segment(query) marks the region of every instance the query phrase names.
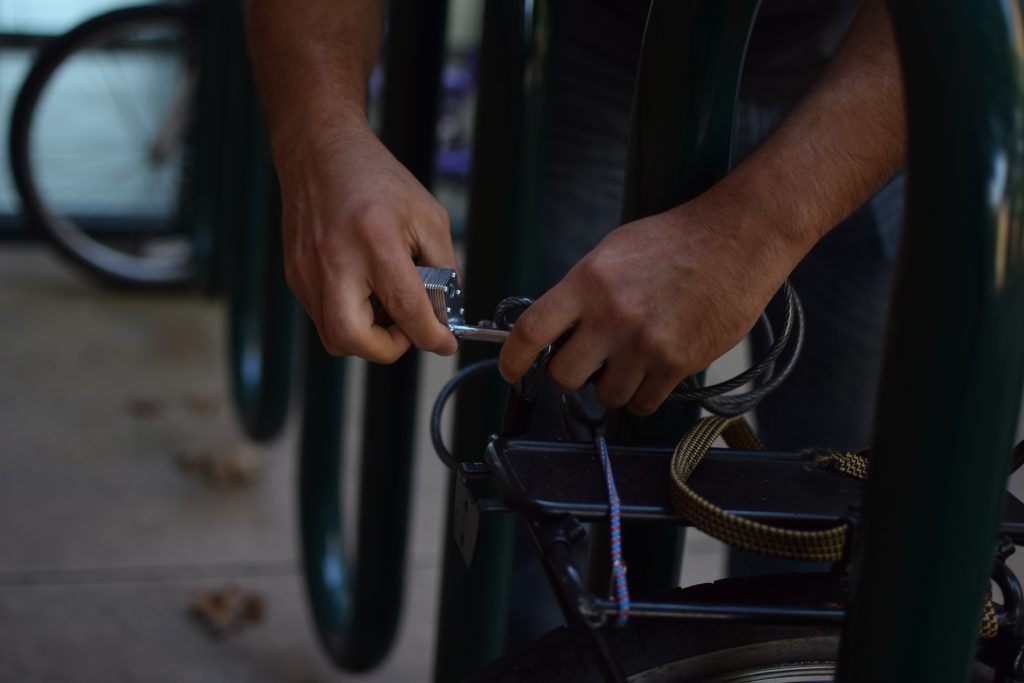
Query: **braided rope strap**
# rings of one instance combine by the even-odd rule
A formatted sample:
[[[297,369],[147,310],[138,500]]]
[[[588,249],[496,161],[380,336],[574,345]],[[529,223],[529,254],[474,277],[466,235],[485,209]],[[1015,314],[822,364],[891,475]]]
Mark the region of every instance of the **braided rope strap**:
[[[671,499],[674,509],[695,527],[724,542],[748,551],[789,559],[807,561],[835,561],[842,557],[848,533],[847,525],[816,531],[794,530],[745,519],[722,509],[701,496],[686,484],[718,436],[722,436],[731,447],[752,450],[765,449],[743,417],[724,418],[716,416],[709,416],[698,421],[676,446],[671,462]]]
[[[804,452],[804,456],[811,460],[811,467],[830,470],[836,473],[863,481],[867,480],[870,464],[867,448],[856,452],[839,452],[828,449],[813,449]]]
[[[989,586],[986,594],[985,603],[980,629],[980,638],[987,639],[995,638],[998,634],[999,628],[999,624],[992,598],[991,586]]]
[[[806,531],[787,529],[745,519],[720,508],[693,491],[686,483],[718,437],[722,436],[730,447],[747,450],[766,450],[742,416],[729,418],[710,416],[699,420],[677,445],[670,464],[671,486],[670,494],[674,509],[694,526],[721,541],[748,551],[789,559],[808,561],[835,561],[841,559],[849,533],[848,525],[843,525],[819,531]],[[854,453],[841,453],[833,451],[818,451],[809,453],[813,465],[864,481],[870,471],[867,450]],[[979,636],[986,639],[995,637],[998,633],[999,624],[989,587],[986,599]]]

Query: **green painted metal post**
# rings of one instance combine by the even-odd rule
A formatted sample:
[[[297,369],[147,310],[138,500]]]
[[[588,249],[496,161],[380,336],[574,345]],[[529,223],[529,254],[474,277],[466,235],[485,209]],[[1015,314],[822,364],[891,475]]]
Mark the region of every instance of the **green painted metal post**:
[[[192,228],[198,287],[208,296],[219,294],[223,286],[223,243],[221,225],[222,180],[224,121],[222,114],[222,98],[225,92],[228,72],[226,54],[227,41],[222,38],[232,23],[238,21],[235,5],[227,2],[210,2],[199,5],[199,33],[200,57],[193,139],[189,149],[188,166],[192,174],[185,210],[185,219]]]
[[[264,441],[278,435],[285,422],[290,394],[295,305],[284,278],[280,228],[280,200],[269,143],[246,50],[242,8],[240,2],[228,1],[213,14],[222,22],[219,47],[225,64],[219,65],[224,79],[216,101],[209,103],[219,113],[221,138],[217,236],[224,259],[219,265],[225,272],[220,278],[228,294],[229,364],[236,415],[247,434],[254,440]]]
[[[1018,3],[1012,0],[952,0],[940,3],[907,0],[889,3],[902,57],[907,99],[909,140],[905,230],[893,295],[887,351],[880,390],[872,471],[866,493],[865,525],[856,546],[853,603],[844,634],[840,663],[841,681],[968,681],[1003,501],[1024,372],[1024,228],[1021,222],[1024,174],[1024,28]]]
[[[699,195],[728,172],[731,139],[739,81],[747,44],[760,0],[697,0],[689,2],[653,0],[648,18],[636,84],[622,219],[624,223],[667,210]],[[632,592],[642,595],[664,591],[677,584],[684,535],[675,529],[626,524],[622,533]],[[697,406],[666,403],[655,415],[641,420],[619,410],[609,421],[609,438],[617,442],[665,445],[678,439],[699,415]],[[607,535],[595,534],[591,547],[591,587],[608,586]]]
[[[290,395],[296,311],[295,301],[286,284],[283,267],[283,249],[280,226],[281,207],[279,190],[270,153],[269,142],[258,104],[254,85],[247,74],[243,91],[248,104],[235,130],[241,136],[240,165],[234,169],[241,183],[236,226],[228,246],[235,258],[229,273],[228,300],[230,360],[233,393],[238,417],[249,438],[266,442],[279,434],[287,418]]]
[[[547,109],[548,73],[555,4],[549,0],[526,1],[488,0],[484,14],[466,255],[467,311],[473,316],[488,317],[496,303],[505,296],[536,293],[539,277],[536,268],[540,218],[539,197],[547,154]],[[445,683],[462,680],[470,672],[493,659],[503,651],[508,608],[514,520],[506,516],[485,516],[472,568],[467,569],[452,537],[446,537],[434,679]],[[454,451],[460,459],[480,459],[490,434],[499,428],[507,388],[498,379],[462,389],[456,401]],[[459,356],[463,366],[497,351],[481,345],[466,345]],[[447,529],[451,529],[452,494],[449,490]]]
[[[389,7],[387,43],[384,56],[385,84],[381,106],[380,138],[396,158],[428,189],[433,179],[436,148],[436,125],[440,99],[441,74],[444,58],[447,0],[392,0]],[[387,552],[372,552],[370,562],[359,559],[361,571],[389,571],[386,567],[374,566],[377,561],[392,561],[404,566],[413,461],[415,413],[419,382],[420,353],[411,349],[393,365],[370,364],[367,370],[364,398],[362,477],[366,481],[392,481],[389,486],[377,494],[403,503],[388,510],[379,510],[376,517],[360,516],[360,538],[373,536],[375,526],[382,524],[391,531],[392,539],[380,539],[383,543],[391,542],[394,546]],[[400,607],[403,586],[400,581],[392,590],[398,590],[397,603]]]
[[[354,672],[371,670],[387,655],[397,633],[403,600],[410,492],[413,467],[413,434],[419,367],[417,352],[410,352],[392,366],[369,365],[366,379],[355,562],[347,559],[344,542],[341,419],[344,413],[344,361],[327,355],[312,324],[308,324],[299,494],[302,544],[307,591],[321,643],[339,668]],[[447,0],[393,0],[390,4],[385,62],[386,76],[380,135],[393,154],[425,185],[429,186],[433,171]]]

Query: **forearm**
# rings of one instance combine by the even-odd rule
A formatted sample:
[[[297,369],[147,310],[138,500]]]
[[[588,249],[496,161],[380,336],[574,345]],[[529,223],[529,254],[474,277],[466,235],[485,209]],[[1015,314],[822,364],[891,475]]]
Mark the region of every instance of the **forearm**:
[[[251,51],[263,99],[276,160],[280,168],[288,150],[328,142],[340,133],[356,128],[366,128],[365,108],[367,80],[378,56],[383,25],[382,2],[378,0],[348,0],[343,3],[326,0],[251,0],[248,4],[248,27]]]
[[[782,257],[790,269],[826,233],[868,199],[904,164],[906,132],[903,91],[896,44],[883,0],[866,0],[838,53],[810,94],[798,105],[777,131],[755,152],[706,195],[705,201],[730,203],[740,215],[737,219],[773,242],[773,248],[786,250]]]
[[[367,82],[380,48],[383,20],[381,0],[248,0],[249,39],[267,117],[282,199],[282,230],[285,274],[289,285],[316,326],[325,348],[334,355],[356,355],[375,362],[393,363],[413,344],[418,348],[448,355],[458,347],[448,328],[436,320],[414,263],[449,268],[457,268],[446,211],[373,134],[365,115]],[[385,315],[378,316],[372,299],[379,301]]]

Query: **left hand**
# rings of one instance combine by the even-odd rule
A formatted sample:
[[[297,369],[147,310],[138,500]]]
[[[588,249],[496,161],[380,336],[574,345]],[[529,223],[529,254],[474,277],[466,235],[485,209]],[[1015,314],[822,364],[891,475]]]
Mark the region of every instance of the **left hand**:
[[[773,244],[765,227],[739,219],[734,212],[699,198],[668,211],[624,225],[610,233],[555,286],[522,314],[501,351],[500,371],[509,383],[521,378],[540,351],[571,328],[569,339],[549,362],[548,373],[555,386],[564,393],[577,392],[600,369],[595,388],[598,399],[608,408],[626,407],[637,416],[653,413],[683,379],[700,371],[739,342],[755,324],[760,314],[804,252],[780,241]]]

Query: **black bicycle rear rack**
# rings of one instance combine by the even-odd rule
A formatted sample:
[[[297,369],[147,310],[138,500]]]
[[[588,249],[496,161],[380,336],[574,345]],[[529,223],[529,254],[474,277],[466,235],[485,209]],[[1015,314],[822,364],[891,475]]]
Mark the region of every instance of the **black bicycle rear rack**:
[[[607,494],[596,448],[592,443],[549,441],[494,437],[486,450],[484,461],[460,464],[454,511],[454,536],[466,562],[471,562],[483,513],[512,511],[523,518],[569,624],[586,633],[606,679],[614,681],[626,680],[602,635],[618,610],[614,600],[596,595],[584,585],[571,548],[586,535],[582,523],[607,521]],[[843,522],[856,526],[863,489],[863,482],[812,466],[805,456],[795,453],[712,448],[688,483],[701,495],[740,517],[795,529],[812,530],[833,527]],[[667,475],[672,449],[610,445],[609,452],[615,473],[624,521],[685,526],[690,524],[671,507]],[[665,618],[784,624],[836,625],[844,621],[844,607],[814,608],[784,605],[640,601],[632,602],[631,618]],[[1024,503],[1009,493],[999,533],[1014,545],[1024,544]],[[1002,590],[1018,593],[1004,598],[1019,612],[1020,599],[1017,581],[1009,574],[1011,580],[998,581]],[[478,481],[493,480],[499,496],[475,494]],[[1001,557],[997,563],[996,579],[1008,574]],[[1018,615],[1000,615],[1001,622],[1017,624]],[[842,573],[844,563],[838,563],[834,571]]]

